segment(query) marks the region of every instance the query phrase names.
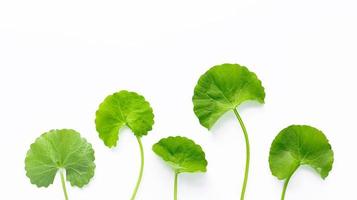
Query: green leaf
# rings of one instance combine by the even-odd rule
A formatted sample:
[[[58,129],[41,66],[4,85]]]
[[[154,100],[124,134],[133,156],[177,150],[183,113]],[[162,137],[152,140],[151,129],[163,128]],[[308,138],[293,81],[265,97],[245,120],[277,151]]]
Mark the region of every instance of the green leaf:
[[[154,116],[153,111],[149,103],[145,100],[143,96],[139,95],[136,93],[123,90],[106,97],[104,101],[100,104],[99,108],[96,113],[96,128],[98,132],[100,137],[104,142],[106,146],[111,147],[116,146],[118,138],[120,128],[124,126],[129,127],[136,136],[140,137],[147,134],[151,129],[154,123]]]
[[[323,179],[327,177],[332,168],[333,160],[334,162],[333,152],[327,139],[321,131],[313,127],[304,125],[292,125],[282,130],[274,140],[271,146],[269,160],[270,168],[273,175],[280,179],[289,179],[299,166],[304,165],[308,165],[317,171]]]
[[[93,147],[85,139],[81,137],[79,133],[73,130],[67,129],[60,130],[52,130],[43,134],[39,137],[36,140],[31,146],[27,154],[25,161],[25,166],[26,174],[29,178],[31,182],[39,187],[47,187],[52,184],[57,173],[61,169],[66,170],[66,179],[74,186],[82,187],[87,184],[94,175],[95,166],[94,161],[95,160]]]
[[[189,173],[196,172],[206,172],[207,162],[205,158],[205,154],[200,146],[196,144],[191,140],[185,137],[177,136],[175,137],[170,137],[162,139],[157,143],[153,145],[153,151],[167,163],[167,164],[173,168],[176,173],[191,172]]]
[[[249,71],[246,67],[235,64],[221,64],[213,67],[201,76],[194,90],[193,101],[194,107],[194,111],[200,122],[206,128],[210,129],[215,123],[224,113],[237,107],[242,103],[249,100],[257,101],[264,104],[265,93],[261,82],[254,73]]]

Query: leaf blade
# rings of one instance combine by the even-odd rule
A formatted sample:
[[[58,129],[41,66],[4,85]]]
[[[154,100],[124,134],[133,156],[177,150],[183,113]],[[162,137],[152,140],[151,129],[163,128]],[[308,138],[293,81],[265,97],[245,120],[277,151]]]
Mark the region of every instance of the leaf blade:
[[[271,146],[269,157],[269,164],[272,174],[281,180],[286,179],[294,173],[295,169],[302,165],[308,165],[317,171],[321,178],[325,179],[328,175],[332,168],[334,158],[332,148],[323,132],[313,127],[305,125],[291,125],[280,132],[274,140]]]
[[[205,154],[200,145],[198,145],[193,141],[185,137],[178,136],[174,137],[170,137],[161,139],[160,141],[154,144],[152,148],[156,155],[162,158],[167,164],[173,168],[175,172],[179,173],[183,173],[185,172],[189,173],[200,172],[206,172],[208,163],[205,157]]]
[[[223,114],[230,110],[234,109],[244,102],[249,100],[256,101],[260,103],[264,103],[265,96],[265,92],[260,80],[258,78],[255,73],[251,72],[245,67],[238,64],[227,64],[218,65],[214,66],[201,76],[195,88],[193,97],[194,111],[201,124],[209,130]]]
[[[61,168],[66,169],[67,179],[71,184],[73,186],[82,187],[87,184],[94,175],[95,166],[94,161],[95,160],[93,147],[83,138],[81,138],[79,133],[70,129],[62,129],[60,130],[52,130],[43,134],[37,138],[28,151],[25,160],[25,166],[26,174],[32,183],[40,187],[47,187],[52,184],[57,173]],[[71,175],[70,170],[73,169],[83,173],[79,175]]]
[[[119,132],[122,127],[126,125],[130,128],[135,135],[141,137],[147,134],[151,130],[154,123],[154,116],[153,111],[149,103],[145,99],[144,97],[134,92],[130,92],[125,90],[122,90],[106,97],[104,101],[100,105],[96,113],[96,117],[95,121],[96,125],[96,129],[106,146],[111,147],[116,146],[119,136]]]

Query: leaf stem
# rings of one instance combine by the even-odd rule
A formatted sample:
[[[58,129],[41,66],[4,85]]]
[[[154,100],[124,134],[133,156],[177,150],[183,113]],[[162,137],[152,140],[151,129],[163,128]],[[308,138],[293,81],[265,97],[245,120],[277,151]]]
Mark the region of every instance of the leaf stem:
[[[141,165],[138,180],[137,178],[137,182],[131,198],[131,200],[135,200],[136,195],[140,185],[142,179],[144,167],[144,153],[143,146],[141,140],[139,136],[136,136],[139,146],[140,150],[141,161]]]
[[[177,192],[178,188],[177,190],[178,186],[178,177],[179,173],[177,172],[175,172],[174,185],[174,200],[175,200],[179,199],[177,197]]]
[[[295,166],[295,168],[285,181],[284,184],[282,193],[281,198],[281,200],[284,200],[285,198],[285,194],[290,180],[292,176],[299,166],[298,164],[296,168]]]
[[[61,169],[59,170],[60,172],[61,181],[63,192],[64,192],[65,200],[68,200],[68,196],[66,188],[65,180],[63,172],[65,170]]]
[[[250,147],[248,135],[247,131],[242,119],[239,114],[236,108],[234,109],[233,109],[236,116],[243,131],[246,145],[246,157],[245,170],[243,184],[241,192],[241,200],[244,200],[245,193],[247,185],[248,179],[249,170],[250,158]]]

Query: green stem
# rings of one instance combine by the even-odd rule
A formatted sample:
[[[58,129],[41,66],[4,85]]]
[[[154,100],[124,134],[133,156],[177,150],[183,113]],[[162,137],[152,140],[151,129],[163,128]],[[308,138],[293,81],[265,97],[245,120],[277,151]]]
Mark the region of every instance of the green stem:
[[[177,195],[178,181],[178,174],[180,173],[176,172],[175,172],[174,187],[174,200],[177,200]]]
[[[285,194],[290,180],[292,176],[299,166],[299,164],[292,172],[285,181],[283,188],[282,194],[281,196],[281,200],[284,200],[285,198]]]
[[[144,167],[144,152],[142,143],[140,137],[136,136],[139,146],[140,150],[141,160],[141,164],[139,176],[134,190],[132,195],[131,200],[135,200],[136,195],[140,185],[142,179]]]
[[[62,169],[58,170],[60,171],[61,182],[63,191],[64,192],[65,200],[68,200],[68,196],[66,188],[65,180],[64,176],[63,171]]]
[[[250,159],[250,147],[248,135],[247,131],[242,119],[239,114],[236,108],[235,107],[234,112],[238,120],[243,131],[246,145],[246,161],[245,168],[244,179],[242,188],[241,193],[241,200],[244,200],[245,193],[248,180],[249,169]]]

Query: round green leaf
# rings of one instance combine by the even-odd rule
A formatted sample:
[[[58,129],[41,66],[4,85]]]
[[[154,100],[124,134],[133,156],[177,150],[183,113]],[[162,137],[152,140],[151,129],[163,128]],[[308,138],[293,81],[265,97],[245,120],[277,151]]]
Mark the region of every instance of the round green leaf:
[[[323,133],[319,130],[313,127],[304,125],[292,125],[282,130],[274,140],[271,146],[269,160],[270,168],[273,175],[280,179],[287,179],[294,173],[299,166],[304,165],[308,165],[317,171],[323,179],[327,177],[332,168],[333,160],[334,160],[333,153],[331,146]]]
[[[214,124],[224,113],[237,107],[242,103],[249,100],[254,100],[264,104],[265,93],[261,82],[254,73],[249,71],[246,67],[235,64],[221,64],[213,67],[201,76],[194,90],[193,101],[194,107],[194,111],[200,122],[206,128],[210,129]]]
[[[96,113],[96,128],[98,132],[100,137],[108,147],[116,146],[118,138],[120,128],[126,125],[128,127],[129,127],[136,136],[140,137],[147,134],[151,129],[154,123],[154,116],[153,111],[149,103],[145,100],[143,96],[139,95],[136,93],[123,90],[106,97],[104,101],[100,104],[99,108]]]
[[[87,184],[94,175],[95,166],[94,161],[95,160],[93,147],[85,139],[81,137],[79,133],[73,130],[67,129],[60,130],[52,130],[43,134],[39,137],[36,140],[31,146],[27,154],[25,161],[25,166],[26,174],[29,178],[31,182],[39,187],[48,187],[53,182],[58,170],[62,169],[66,170],[66,179],[74,186],[82,187]]]
[[[162,139],[157,143],[153,145],[153,151],[160,157],[170,166],[174,169],[176,173],[189,172],[206,172],[207,162],[205,158],[205,154],[200,146],[196,144],[191,140],[185,137],[177,136],[175,137],[170,137]]]

